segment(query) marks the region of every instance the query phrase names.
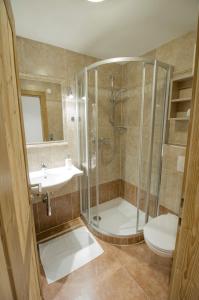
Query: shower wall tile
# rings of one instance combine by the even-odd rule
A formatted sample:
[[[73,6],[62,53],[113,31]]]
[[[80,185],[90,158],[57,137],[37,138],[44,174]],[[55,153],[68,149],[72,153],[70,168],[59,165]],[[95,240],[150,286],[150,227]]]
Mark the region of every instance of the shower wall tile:
[[[96,186],[92,186],[91,189],[91,195],[90,193],[91,197],[90,195],[91,199],[91,207],[92,207],[97,205],[96,196]]]
[[[109,196],[111,200],[112,199],[116,198],[120,196],[120,190],[121,180],[114,180],[116,181],[112,181],[110,184]]]
[[[99,181],[102,185],[102,183],[108,182],[119,179],[121,176],[120,147],[120,134],[114,127],[111,123],[112,117],[113,107],[110,100],[111,94],[111,76],[114,76],[114,88],[116,89],[120,88],[121,84],[121,65],[112,66],[111,64],[107,66],[103,66],[102,70],[99,71],[98,77],[100,82],[100,86],[98,96],[98,126],[99,130],[98,134],[99,140],[104,138],[110,141],[106,144],[100,143],[99,148]],[[121,107],[118,103],[115,107],[115,125],[121,125]]]
[[[122,75],[121,70],[122,69],[120,64],[115,64],[115,63],[113,64],[109,64],[101,66],[98,71],[98,76],[99,82],[98,84],[100,88],[102,87],[108,90],[110,90],[111,82],[111,76],[114,76],[114,85],[116,88],[120,88],[121,86]]]
[[[99,189],[99,202],[102,203],[107,201],[110,200],[109,193],[110,195],[109,191],[110,187],[109,183],[103,183],[105,184],[100,184]]]
[[[121,196],[121,181],[120,179],[118,180],[114,180],[109,182],[103,183],[99,185],[99,203],[103,203],[105,202]],[[96,198],[96,187],[95,185],[91,187],[91,206],[93,206],[97,205]]]
[[[138,182],[139,126],[139,117],[141,93],[141,83],[142,69],[140,63],[131,63],[123,65],[107,65],[100,69],[98,74],[99,80],[99,116],[98,121],[99,137],[110,138],[110,145],[99,145],[99,167],[100,171],[99,178],[101,186],[101,201],[109,200],[117,196],[123,196],[135,204],[136,188]],[[64,80],[64,96],[68,86],[74,87],[74,75],[85,66],[97,61],[98,59],[46,44],[18,37],[17,42],[20,72],[26,74],[61,80]],[[52,167],[64,165],[64,160],[67,154],[71,155],[74,162],[78,161],[77,150],[77,123],[71,121],[71,117],[76,115],[75,101],[67,99],[63,102],[64,117],[64,138],[68,145],[58,149],[48,149],[28,150],[28,157],[29,167],[31,171],[40,169],[42,161]],[[160,47],[144,55],[151,59],[155,58],[173,65],[175,74],[181,74],[192,70],[195,39],[195,33],[191,32]],[[175,149],[169,148],[169,154],[163,157],[164,163],[161,186],[161,204],[171,210],[177,211],[178,204],[181,187],[182,177],[173,170],[172,159],[177,156]],[[60,223],[70,218],[74,218],[79,215],[79,181],[76,177],[57,193],[53,197],[63,196],[65,200],[57,201],[62,204],[58,210],[62,207],[72,208],[68,215],[60,215]],[[146,174],[147,170],[151,93],[151,80],[152,68],[148,67],[146,73],[146,81],[147,85],[145,90],[146,108],[144,112],[144,124],[143,135],[144,139],[143,152],[143,174]],[[115,85],[117,89],[125,87],[127,91],[122,95],[126,100],[118,105],[116,111],[116,121],[126,126],[127,130],[121,134],[113,128],[110,122],[111,107],[110,102],[111,75],[115,76]],[[39,203],[34,207],[35,223],[37,229],[44,230],[60,224],[56,216],[56,201],[53,200],[53,218],[46,217],[45,205]],[[188,128],[178,128],[171,124],[169,142],[176,142],[182,138],[186,140],[185,132]],[[94,84],[92,71],[89,82],[90,113],[92,113],[92,105],[94,101]],[[156,187],[155,182],[158,175],[154,163],[152,182],[153,194],[155,194]],[[158,144],[160,125],[157,121],[155,143]],[[92,198],[92,206],[96,203],[94,186],[91,190]],[[142,185],[143,191],[146,185],[146,176],[143,176]],[[91,181],[95,186],[95,171],[93,171]],[[176,178],[177,186],[172,184]],[[144,193],[142,202],[141,206],[144,206]],[[93,123],[92,117],[90,118],[91,126]],[[71,196],[64,196],[70,194]]]
[[[134,205],[136,205],[136,193],[137,189],[135,185],[128,183],[130,182],[124,181],[122,179],[123,191],[123,195],[121,195],[124,199],[128,201]]]
[[[113,199],[119,197],[120,194],[119,193],[120,180],[116,180],[114,181],[108,182],[101,184],[100,183],[99,190],[99,202],[102,203]]]
[[[139,104],[141,100],[141,79],[142,73],[140,63],[133,64],[129,63],[123,66],[122,75],[122,86],[126,86],[128,96],[127,101],[123,102],[121,110],[127,127],[126,133],[120,138],[121,160],[121,177],[123,181],[135,186],[138,186],[138,169],[139,147],[139,117],[140,109]],[[144,54],[144,57],[159,60],[174,66],[174,76],[192,72],[195,41],[195,32],[191,32],[172,41],[171,41],[148,53]],[[176,166],[176,156],[183,152],[179,147],[176,151],[171,147],[168,155],[164,151],[161,187],[161,204],[165,209],[177,213],[179,208],[179,202],[181,190],[183,174],[179,174],[174,170]],[[152,68],[147,66],[146,73],[145,106],[144,115],[143,142],[142,159],[142,173],[141,188],[146,191],[146,186],[147,172],[150,129],[150,115],[152,87]],[[155,199],[157,192],[158,166],[159,162],[156,158],[158,155],[161,132],[161,105],[164,77],[165,79],[165,71],[158,72],[157,102],[160,106],[157,110],[155,129],[153,161],[151,184],[151,195]],[[169,143],[177,144],[182,140],[186,145],[187,133],[187,124],[177,124],[170,121],[169,136]],[[143,206],[145,195],[143,193],[142,201],[141,206]],[[126,183],[126,190],[130,189]],[[175,163],[171,163],[172,158]],[[128,192],[126,196],[128,199]]]

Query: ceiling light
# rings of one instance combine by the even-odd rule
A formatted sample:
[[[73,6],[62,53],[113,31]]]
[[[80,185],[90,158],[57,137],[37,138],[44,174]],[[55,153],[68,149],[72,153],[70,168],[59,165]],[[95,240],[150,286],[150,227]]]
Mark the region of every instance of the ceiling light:
[[[95,3],[99,2],[103,2],[105,0],[87,0],[90,2],[95,2]]]

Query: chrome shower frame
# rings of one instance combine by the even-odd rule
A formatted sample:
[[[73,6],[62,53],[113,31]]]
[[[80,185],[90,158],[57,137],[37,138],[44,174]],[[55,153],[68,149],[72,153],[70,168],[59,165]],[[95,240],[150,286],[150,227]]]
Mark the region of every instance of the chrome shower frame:
[[[162,162],[163,154],[163,145],[165,142],[166,137],[167,119],[168,112],[170,79],[172,73],[173,67],[160,61],[141,57],[120,57],[118,58],[112,58],[96,62],[84,68],[83,72],[79,73],[81,77],[84,73],[85,106],[85,122],[86,128],[85,132],[86,144],[86,157],[88,193],[87,195],[88,207],[88,217],[87,222],[92,226],[94,226],[91,221],[91,215],[90,211],[91,207],[91,170],[89,154],[90,153],[89,144],[89,125],[88,118],[89,120],[88,103],[88,71],[94,70],[95,85],[94,85],[96,109],[95,116],[96,136],[95,140],[96,154],[96,193],[97,209],[99,205],[99,163],[98,142],[99,142],[98,131],[98,67],[108,64],[118,63],[139,62],[143,64],[142,85],[141,99],[140,126],[139,151],[138,164],[138,176],[137,199],[137,212],[136,233],[140,233],[139,224],[139,212],[141,193],[141,181],[142,159],[141,155],[142,151],[143,143],[142,131],[143,127],[143,113],[145,93],[145,71],[146,65],[152,65],[153,67],[152,105],[150,130],[151,136],[148,157],[149,161],[147,187],[145,218],[145,222],[148,222],[150,197],[151,183],[152,160],[154,135],[154,130],[155,108],[156,104],[157,72],[159,66],[166,71],[166,91],[164,97],[164,115],[162,133],[161,155],[160,164],[160,170],[158,178],[158,182],[160,183],[161,179]],[[157,202],[158,200],[156,215],[159,211],[159,191],[158,189]],[[79,120],[78,104],[77,106],[77,119]],[[82,190],[80,186],[80,196],[82,202]],[[78,155],[80,158],[80,147],[78,147]],[[114,238],[114,234],[106,233]],[[81,212],[83,215],[82,206],[81,206]],[[76,101],[78,101],[78,97],[76,97]],[[76,82],[76,88],[77,86],[77,80]],[[79,131],[79,125],[77,127]]]

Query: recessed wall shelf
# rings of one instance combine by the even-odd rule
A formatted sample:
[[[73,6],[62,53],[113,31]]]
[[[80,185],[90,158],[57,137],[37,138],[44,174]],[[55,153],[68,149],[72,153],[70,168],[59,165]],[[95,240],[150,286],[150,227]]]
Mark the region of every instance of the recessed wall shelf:
[[[192,96],[192,90],[193,76],[194,75],[190,74],[171,79],[170,94],[169,114],[168,118],[170,122],[169,125],[169,141],[173,144],[179,144],[186,145],[188,126],[190,116],[190,112]]]

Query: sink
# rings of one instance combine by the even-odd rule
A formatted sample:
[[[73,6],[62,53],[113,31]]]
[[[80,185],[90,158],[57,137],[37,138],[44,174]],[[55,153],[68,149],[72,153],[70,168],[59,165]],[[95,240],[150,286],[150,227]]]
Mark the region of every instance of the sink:
[[[30,183],[32,186],[36,186],[36,185],[40,186],[40,189],[42,193],[51,192],[55,191],[61,188],[62,187],[75,176],[79,176],[83,174],[83,173],[84,172],[72,165],[70,168],[63,166],[65,167],[50,168],[45,169],[45,171],[42,169],[38,171],[34,171],[29,173]],[[36,187],[33,187],[31,191],[36,192]]]

